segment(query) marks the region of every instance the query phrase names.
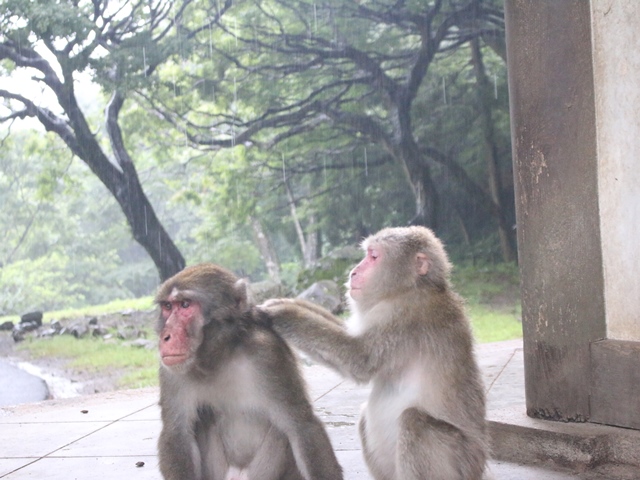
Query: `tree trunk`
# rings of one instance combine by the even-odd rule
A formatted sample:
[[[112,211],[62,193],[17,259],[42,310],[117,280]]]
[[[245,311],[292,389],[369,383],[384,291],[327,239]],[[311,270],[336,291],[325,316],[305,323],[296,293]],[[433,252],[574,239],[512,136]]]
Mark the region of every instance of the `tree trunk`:
[[[410,117],[410,104],[398,108],[398,127],[399,144],[396,149],[396,155],[400,160],[415,198],[415,215],[408,223],[412,225],[423,225],[437,230],[437,215],[439,203],[438,193],[434,184],[429,166],[423,157],[413,135]]]
[[[268,235],[264,230],[262,224],[258,218],[254,216],[250,216],[250,221],[255,239],[264,262],[269,276],[273,281],[279,284],[281,283],[280,268],[280,264],[276,252]]]
[[[472,60],[477,81],[477,88],[480,112],[480,118],[483,141],[484,156],[487,165],[489,189],[492,202],[496,205],[499,237],[503,261],[510,262],[516,258],[513,247],[513,238],[505,217],[501,197],[502,187],[498,162],[494,128],[492,118],[492,109],[490,95],[490,85],[485,71],[480,48],[480,40],[476,38],[471,41],[471,48]]]
[[[158,219],[153,208],[143,190],[134,165],[124,146],[120,129],[117,122],[120,109],[124,101],[123,97],[116,92],[107,106],[106,115],[107,130],[115,156],[118,162],[119,169],[108,161],[96,143],[91,145],[90,149],[97,155],[88,158],[81,157],[91,168],[114,196],[120,205],[130,226],[134,239],[147,251],[157,268],[162,282],[180,271],[185,267],[185,261],[182,255]],[[88,138],[83,142],[90,142]]]
[[[316,259],[315,254],[317,250],[317,246],[316,239],[310,234],[305,235],[297,211],[295,199],[287,181],[285,179],[284,185],[287,195],[291,214],[295,227],[302,254],[304,266],[307,267],[311,266]]]
[[[316,216],[312,214],[309,219],[306,237],[306,242],[305,263],[310,266],[316,262],[321,255],[321,240],[320,231],[317,226]]]

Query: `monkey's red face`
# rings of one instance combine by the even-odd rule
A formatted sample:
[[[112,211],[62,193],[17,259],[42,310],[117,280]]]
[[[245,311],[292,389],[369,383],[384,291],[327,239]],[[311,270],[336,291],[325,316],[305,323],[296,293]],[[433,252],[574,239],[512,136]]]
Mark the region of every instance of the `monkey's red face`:
[[[201,308],[198,303],[175,294],[172,294],[168,299],[160,303],[164,325],[160,334],[159,349],[162,362],[165,366],[175,366],[183,363],[191,357],[196,334],[201,331],[203,320]]]
[[[350,272],[349,281],[349,293],[352,298],[357,301],[361,297],[363,289],[369,284],[370,280],[381,261],[384,253],[382,249],[378,247],[368,247],[365,258]]]

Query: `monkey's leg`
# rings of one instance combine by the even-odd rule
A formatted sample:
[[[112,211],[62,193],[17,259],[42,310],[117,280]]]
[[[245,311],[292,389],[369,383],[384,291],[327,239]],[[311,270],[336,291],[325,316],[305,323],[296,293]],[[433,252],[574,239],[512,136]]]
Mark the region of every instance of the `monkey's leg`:
[[[423,479],[438,480],[481,480],[484,467],[484,456],[460,430],[451,424],[433,417],[427,413],[417,408],[409,408],[404,411],[399,420],[399,435],[396,454],[397,479],[408,480],[419,480]]]
[[[358,427],[364,459],[370,472],[375,479],[379,479],[384,478],[383,472],[381,470],[376,464],[376,457],[371,450],[367,442],[367,435],[366,431],[367,425],[365,412],[362,410]]]
[[[223,443],[218,431],[214,424],[202,431],[197,431],[196,439],[201,453],[203,468],[202,478],[214,480],[227,480],[234,477],[230,477],[230,467],[227,460]]]
[[[286,436],[274,429],[266,434],[259,449],[256,453],[250,464],[246,469],[248,479],[275,480],[303,480],[296,466],[294,458],[288,444]]]

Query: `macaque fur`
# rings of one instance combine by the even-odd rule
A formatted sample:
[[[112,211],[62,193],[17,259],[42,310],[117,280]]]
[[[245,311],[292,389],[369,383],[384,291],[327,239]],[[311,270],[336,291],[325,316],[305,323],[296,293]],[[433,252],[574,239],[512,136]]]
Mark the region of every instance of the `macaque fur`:
[[[350,273],[347,284],[350,316],[345,329],[326,309],[302,300],[280,299],[268,301],[259,308],[273,324],[274,329],[295,346],[316,360],[361,383],[371,382],[371,392],[359,420],[359,433],[367,466],[375,480],[480,480],[483,476],[487,457],[484,389],[474,354],[472,332],[460,297],[450,288],[449,275],[451,267],[442,244],[428,228],[414,226],[384,229],[362,242],[367,255]]]
[[[211,264],[202,264],[187,268],[162,284],[155,299],[161,310],[158,325],[160,357],[160,406],[163,425],[158,444],[160,470],[165,480],[341,480],[343,476],[323,424],[314,414],[295,356],[288,346],[269,326],[255,320],[255,309],[249,304],[245,283],[226,270]]]

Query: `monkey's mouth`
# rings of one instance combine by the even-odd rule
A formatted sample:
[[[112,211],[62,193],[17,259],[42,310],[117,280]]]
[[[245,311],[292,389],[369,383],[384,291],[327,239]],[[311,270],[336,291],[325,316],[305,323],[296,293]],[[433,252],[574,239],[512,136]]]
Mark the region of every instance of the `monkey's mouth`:
[[[169,354],[165,355],[162,355],[161,360],[162,358],[162,363],[166,366],[172,366],[177,365],[184,362],[186,360],[187,356],[186,354]]]

